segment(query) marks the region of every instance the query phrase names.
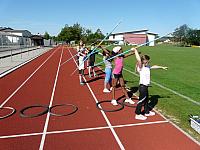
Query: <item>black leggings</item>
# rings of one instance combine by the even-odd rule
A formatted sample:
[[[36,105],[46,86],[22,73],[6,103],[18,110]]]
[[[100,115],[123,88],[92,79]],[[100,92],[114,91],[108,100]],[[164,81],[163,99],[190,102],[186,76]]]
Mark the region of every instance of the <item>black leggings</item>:
[[[139,100],[137,104],[135,112],[137,115],[141,114],[145,113],[143,114],[148,114],[149,112],[149,107],[148,105],[149,99],[148,86],[142,85],[143,84],[139,85]],[[144,110],[142,113],[142,107],[144,104]]]

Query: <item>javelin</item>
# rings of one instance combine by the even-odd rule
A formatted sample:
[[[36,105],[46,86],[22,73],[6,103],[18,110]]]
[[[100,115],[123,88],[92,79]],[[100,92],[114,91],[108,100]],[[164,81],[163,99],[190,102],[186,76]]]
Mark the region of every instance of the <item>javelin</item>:
[[[162,38],[172,33],[169,33],[165,35],[161,37],[160,37],[148,42],[141,44],[140,45],[135,47],[136,48],[138,48],[150,43],[157,40]],[[126,52],[121,53],[109,58],[109,59],[106,60],[110,60],[122,55],[126,53],[127,53],[133,49],[129,49],[129,50],[124,51]],[[100,62],[93,66],[97,66],[105,62],[103,61],[101,62]]]
[[[112,34],[112,33],[119,25],[122,21],[121,21],[118,23],[117,24],[110,33],[106,36],[104,38],[92,51],[89,55],[87,55],[85,59],[82,63],[82,64],[80,64],[81,66],[90,55],[94,53],[94,52],[97,48],[98,47],[103,43],[103,40],[104,42],[106,38],[111,34]],[[71,76],[75,73],[78,68],[78,67],[72,72]]]
[[[73,58],[77,56],[78,54],[79,53],[76,54],[64,62],[59,66],[61,66],[68,62],[69,61]],[[95,43],[97,42],[92,42],[94,43],[90,44],[90,46]],[[83,50],[82,49],[82,51],[83,51]]]

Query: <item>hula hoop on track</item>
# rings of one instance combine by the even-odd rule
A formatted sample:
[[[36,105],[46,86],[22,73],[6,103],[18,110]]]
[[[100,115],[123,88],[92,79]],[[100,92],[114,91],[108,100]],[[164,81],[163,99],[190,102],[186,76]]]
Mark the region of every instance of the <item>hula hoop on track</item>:
[[[106,100],[104,101],[103,101],[96,103],[97,108],[104,111],[105,112],[114,112],[122,110],[124,107],[124,105],[120,103],[116,102],[120,105],[122,106],[116,109],[110,110],[104,109],[101,107],[99,107],[100,104],[109,102],[110,103],[112,102],[110,100]],[[112,105],[112,104],[111,103],[111,105]]]
[[[34,106],[30,106],[23,108],[20,112],[20,116],[24,118],[31,118],[40,116],[45,114],[49,111],[49,107],[44,105],[32,105]],[[32,108],[35,108],[38,107],[44,108],[44,111],[41,112],[36,114],[29,115],[25,114],[25,111]]]
[[[55,105],[49,108],[49,113],[54,116],[66,116],[74,114],[78,109],[78,107],[72,104],[59,104]],[[57,107],[59,107],[62,106],[72,107],[72,112],[61,114],[53,113],[52,110],[53,109]]]
[[[15,113],[16,113],[16,109],[11,107],[1,107],[0,110],[3,109],[7,109],[12,110],[12,112],[4,116],[0,116],[0,119],[4,119],[11,116]]]

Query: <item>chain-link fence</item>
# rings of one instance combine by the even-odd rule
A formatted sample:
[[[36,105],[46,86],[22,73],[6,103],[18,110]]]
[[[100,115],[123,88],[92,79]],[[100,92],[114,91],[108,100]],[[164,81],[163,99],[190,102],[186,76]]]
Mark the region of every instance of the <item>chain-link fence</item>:
[[[15,35],[8,33],[4,32],[0,32],[0,51],[4,51],[8,50],[17,49],[31,47],[32,45],[31,39],[27,37],[23,37],[21,36]]]

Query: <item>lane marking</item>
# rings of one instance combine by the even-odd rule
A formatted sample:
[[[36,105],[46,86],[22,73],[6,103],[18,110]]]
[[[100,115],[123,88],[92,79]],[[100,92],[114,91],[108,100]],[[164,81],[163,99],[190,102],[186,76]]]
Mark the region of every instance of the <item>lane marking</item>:
[[[171,124],[176,128],[182,133],[190,139],[195,143],[199,145],[200,145],[200,143],[194,138],[178,126],[170,120],[166,118],[166,117],[156,110],[155,109],[153,110],[157,113]],[[200,103],[199,103],[192,99],[173,90],[166,87],[156,82],[152,81],[151,81],[152,83],[160,87],[173,93],[183,98],[187,99],[187,100],[196,104],[199,105]],[[125,71],[126,71],[134,75],[139,77],[139,75],[125,68],[124,67]]]
[[[173,93],[176,95],[177,95],[191,102],[200,106],[200,102],[198,102],[189,97],[179,93],[178,92],[164,86],[154,81],[152,81],[150,82],[156,85],[161,88]],[[135,73],[134,72],[129,70],[125,68],[123,68],[124,70],[138,77],[139,77],[139,75]],[[96,58],[101,59],[99,57]],[[99,66],[98,68],[100,68]]]
[[[154,81],[152,81],[150,82],[160,87],[161,88],[173,93],[185,99],[186,99],[191,102],[200,106],[200,102],[198,102],[189,97],[186,96],[175,91],[160,84]],[[134,75],[139,77],[139,75],[125,68],[124,69],[124,70]]]
[[[103,126],[105,127],[101,127],[85,128],[75,129],[69,130],[53,131],[47,132],[45,133],[49,135],[54,134],[69,133],[77,132],[90,131],[101,130],[106,129],[110,129],[110,127],[108,126]],[[165,120],[166,121],[162,121],[148,122],[140,123],[132,124],[128,124],[122,125],[110,126],[113,128],[120,128],[127,127],[140,126],[147,125],[158,124],[169,123],[169,122]],[[34,136],[41,135],[44,133],[32,133],[28,134],[24,134],[12,135],[4,136],[0,136],[0,139],[13,138],[21,137],[25,137]]]
[[[4,99],[4,101],[0,106],[1,107],[3,107],[12,97],[13,96],[23,87],[21,86],[25,86],[24,85],[37,71],[50,59],[59,48],[58,48],[43,62],[28,78],[13,92],[5,101]]]
[[[161,113],[154,109],[154,111],[167,121],[171,124],[186,136],[192,140],[194,142],[199,145],[200,145],[200,142],[199,142],[194,138],[182,129],[179,127],[174,123],[168,119],[163,115]],[[160,84],[153,81],[151,81],[152,83],[166,90],[168,90],[173,93],[173,90],[163,86],[163,85]],[[138,77],[139,77],[139,75],[125,68],[124,69],[124,70]],[[174,91],[175,93],[173,94],[178,94],[178,96],[181,96],[179,97],[185,98],[188,96],[184,96],[183,94],[183,97],[182,96],[182,94],[178,93],[179,92]],[[190,101],[196,103],[196,101],[191,99],[191,98],[188,97],[190,99],[193,101]],[[101,67],[98,67],[98,68],[104,72]],[[96,58],[100,59],[99,57]]]
[[[59,73],[60,69],[61,62],[63,54],[63,47],[65,46],[62,46],[62,51],[61,53],[59,62],[56,75],[53,88],[51,98],[49,105],[50,108],[52,105],[55,93],[55,91],[57,83]],[[47,115],[44,128],[43,130],[43,134],[41,140],[39,150],[43,150],[44,144],[46,138],[47,130],[49,122],[50,117],[50,113],[48,111]]]
[[[111,124],[104,111],[100,110],[103,116],[106,121],[106,122],[108,125],[113,135],[117,142],[120,147],[121,150],[125,150],[125,149],[117,134]],[[90,87],[88,83],[86,83],[86,81],[85,77],[83,77],[86,84],[94,99],[97,104],[98,102],[98,101],[94,93]],[[78,67],[77,63],[73,57],[73,59],[77,67],[78,69]],[[71,55],[72,57],[72,53],[69,51]]]

